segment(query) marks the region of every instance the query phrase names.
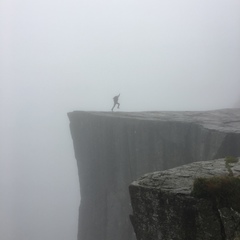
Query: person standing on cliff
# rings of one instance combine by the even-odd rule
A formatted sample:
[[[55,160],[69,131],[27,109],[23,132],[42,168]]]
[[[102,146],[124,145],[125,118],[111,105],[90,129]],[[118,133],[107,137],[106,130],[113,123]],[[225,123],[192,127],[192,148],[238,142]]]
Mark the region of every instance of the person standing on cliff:
[[[118,103],[118,101],[120,94],[114,97],[113,98],[114,104],[111,110],[113,111],[114,108],[117,104],[119,109],[120,103]]]

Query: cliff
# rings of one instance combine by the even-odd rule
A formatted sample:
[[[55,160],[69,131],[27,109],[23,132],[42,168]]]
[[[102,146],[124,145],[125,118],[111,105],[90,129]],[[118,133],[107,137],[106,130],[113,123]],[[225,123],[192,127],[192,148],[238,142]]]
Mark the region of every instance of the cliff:
[[[131,210],[128,188],[130,183],[144,174],[150,172],[164,170],[192,162],[209,160],[224,157],[230,155],[240,156],[240,109],[228,109],[204,112],[136,112],[132,113],[118,112],[83,112],[79,111],[68,113],[76,160],[78,165],[81,199],[79,211],[79,227],[78,240],[112,240],[135,239],[135,235],[130,222],[129,217]]]
[[[168,170],[147,174],[135,181],[130,186],[130,190],[133,212],[131,218],[138,240],[236,240],[240,239],[240,197],[239,193],[240,189],[240,164],[238,159],[227,165],[225,159],[214,160],[202,162],[197,162]]]

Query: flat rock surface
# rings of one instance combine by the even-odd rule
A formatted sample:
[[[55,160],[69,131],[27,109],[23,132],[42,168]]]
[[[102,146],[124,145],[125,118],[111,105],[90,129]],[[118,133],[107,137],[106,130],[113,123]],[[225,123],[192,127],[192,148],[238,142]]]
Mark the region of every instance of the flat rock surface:
[[[207,111],[168,111],[146,112],[85,112],[89,114],[107,117],[111,117],[124,118],[144,120],[153,121],[160,121],[167,122],[165,121],[176,122],[185,122],[198,124],[208,129],[214,129],[220,131],[227,132],[231,132],[240,133],[240,108],[236,109],[226,109]],[[69,114],[73,114],[82,113],[82,111],[76,111]]]
[[[219,160],[214,160],[202,162],[196,162],[178,167],[171,169],[163,171],[146,174],[138,180],[133,182],[132,185],[136,185],[149,188],[154,188],[161,189],[161,191],[165,191],[180,194],[188,195],[191,193],[194,179],[200,177],[226,176],[228,176],[229,172],[225,165],[225,159],[217,159]],[[236,162],[238,163],[233,163],[229,164],[235,177],[240,176],[240,162]]]

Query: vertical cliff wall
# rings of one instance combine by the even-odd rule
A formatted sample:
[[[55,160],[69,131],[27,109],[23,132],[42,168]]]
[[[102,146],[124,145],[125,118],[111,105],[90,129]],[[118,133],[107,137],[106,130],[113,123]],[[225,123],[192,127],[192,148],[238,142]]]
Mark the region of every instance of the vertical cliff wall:
[[[119,112],[115,113],[103,112],[84,112],[78,111],[69,113],[70,127],[73,140],[75,154],[78,166],[80,186],[81,200],[79,211],[79,227],[78,240],[111,240],[136,239],[129,218],[131,211],[128,187],[131,182],[146,173],[170,168],[197,161],[203,161],[233,155],[240,156],[240,108],[214,111],[202,112],[149,112],[129,113]]]

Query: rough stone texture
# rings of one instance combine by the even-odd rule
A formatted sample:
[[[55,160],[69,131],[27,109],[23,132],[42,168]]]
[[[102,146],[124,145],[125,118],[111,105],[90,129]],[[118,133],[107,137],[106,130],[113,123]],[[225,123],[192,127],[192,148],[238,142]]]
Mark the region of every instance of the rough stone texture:
[[[219,158],[231,155],[240,156],[240,109],[228,109],[224,110],[201,112],[137,112],[132,113],[120,112],[82,112],[78,111],[69,113],[70,126],[79,173],[81,200],[79,212],[79,240],[129,240],[136,238],[130,222],[129,217],[131,210],[128,187],[131,182],[148,172],[164,170],[192,162]]]
[[[132,221],[138,240],[235,240],[240,239],[240,213],[230,208],[224,207],[219,209],[213,201],[200,198],[194,198],[191,194],[194,179],[198,177],[227,176],[229,173],[225,166],[224,159],[210,161],[193,163],[161,172],[156,172],[145,175],[138,180],[133,182],[129,187],[133,209]],[[233,173],[235,177],[240,177],[240,162],[231,164]]]

